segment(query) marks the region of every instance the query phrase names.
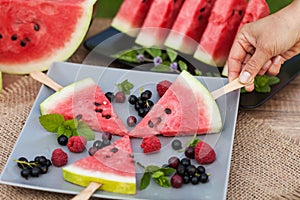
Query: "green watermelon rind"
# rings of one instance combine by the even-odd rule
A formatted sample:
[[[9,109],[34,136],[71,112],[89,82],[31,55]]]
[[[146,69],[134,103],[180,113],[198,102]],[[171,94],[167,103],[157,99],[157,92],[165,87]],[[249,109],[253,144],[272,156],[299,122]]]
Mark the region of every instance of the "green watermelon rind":
[[[24,63],[17,64],[15,63],[11,65],[0,65],[0,71],[11,74],[27,74],[33,71],[44,71],[48,69],[54,61],[64,61],[68,59],[77,49],[80,45],[84,39],[86,34],[88,31],[93,14],[93,7],[96,1],[97,0],[87,0],[86,2],[82,3],[84,8],[84,12],[77,24],[74,32],[70,40],[66,42],[65,47],[58,50],[51,56],[47,56],[46,58],[42,58],[38,60],[37,59]]]
[[[76,180],[76,184],[81,186],[86,187],[91,183],[89,182],[97,182],[102,184],[102,185],[99,190],[103,190],[109,192],[124,194],[135,194],[136,192],[136,184],[135,177],[125,177],[109,173],[106,173],[102,172],[98,174],[95,172],[87,170],[84,170],[74,166],[70,165],[71,166],[64,167],[62,170],[63,175],[64,179],[65,180],[72,183]]]
[[[207,106],[211,106],[207,110],[209,111],[211,122],[210,121],[211,127],[208,131],[210,133],[217,133],[221,132],[223,126],[220,111],[218,105],[213,97],[206,87],[197,79],[187,71],[182,71],[180,76],[178,77],[183,79],[190,87],[195,95],[196,97],[197,95],[197,94],[202,97],[204,102],[207,102]]]
[[[94,81],[90,78],[86,78],[79,81],[73,83],[65,87],[51,95],[43,101],[40,105],[40,111],[42,115],[51,113],[48,111],[51,110],[53,107],[53,105],[56,105],[58,99],[62,100],[67,98],[73,94],[74,94],[75,89],[78,90],[84,89],[85,88],[91,85],[94,85]]]

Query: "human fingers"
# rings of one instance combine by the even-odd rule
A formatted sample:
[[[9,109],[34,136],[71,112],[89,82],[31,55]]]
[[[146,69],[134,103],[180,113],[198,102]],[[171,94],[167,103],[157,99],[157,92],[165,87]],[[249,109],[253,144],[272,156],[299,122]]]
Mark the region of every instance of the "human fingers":
[[[245,90],[248,92],[252,92],[254,89],[255,88],[254,83],[252,83],[250,84],[246,86],[245,85]]]
[[[254,79],[254,78],[258,73],[261,69],[264,64],[270,59],[264,52],[257,48],[253,55],[246,64],[244,68],[242,70],[239,77],[239,81],[242,83],[246,84],[251,83]]]
[[[258,73],[258,75],[264,75],[268,70],[272,64],[272,61],[270,60],[268,60],[262,67]]]
[[[281,66],[284,61],[284,60],[281,56],[277,56],[272,59],[272,63],[270,67],[269,68],[266,73],[271,76],[273,76],[277,75],[280,71]]]

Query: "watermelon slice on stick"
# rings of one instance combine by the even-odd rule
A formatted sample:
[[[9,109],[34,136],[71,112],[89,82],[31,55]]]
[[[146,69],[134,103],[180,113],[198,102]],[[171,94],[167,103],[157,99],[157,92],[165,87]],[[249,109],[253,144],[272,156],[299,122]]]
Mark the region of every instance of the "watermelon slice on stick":
[[[173,24],[182,5],[184,1],[182,0],[155,0],[152,4],[142,27],[136,39],[136,43],[148,47],[154,46],[158,47],[162,47],[169,31]]]
[[[211,15],[207,26],[203,34],[199,44],[194,54],[195,58],[205,63],[215,66],[224,66],[228,56],[231,47],[235,36],[246,9],[247,4],[246,0],[217,0],[212,10]]]
[[[32,72],[31,75],[32,77],[53,88],[57,92],[53,94],[43,101],[40,105],[40,110],[42,115],[49,114],[61,114],[67,119],[73,119],[78,117],[88,125],[92,129],[99,132],[109,132],[109,133],[121,136],[127,135],[128,133],[127,129],[122,120],[119,118],[112,105],[100,88],[92,79],[88,78],[78,81],[63,88],[53,81],[47,76],[41,72]]]
[[[63,61],[70,57],[82,42],[88,30],[92,16],[94,4],[97,0],[59,0],[53,1],[37,0],[33,1],[15,0],[6,0],[0,2],[0,25],[0,71],[7,73],[20,74],[26,74],[32,71],[40,71],[47,70],[53,61]]]
[[[93,156],[89,156],[81,159],[63,168],[63,177],[65,180],[78,185],[86,187],[92,182],[101,183],[102,185],[99,189],[105,191],[124,194],[136,194],[136,171],[129,136],[124,136],[119,140],[115,141],[113,145],[108,146],[98,150]]]
[[[243,17],[242,21],[239,26],[238,31],[244,24],[248,23],[253,22],[266,16],[270,14],[270,10],[268,5],[266,1],[264,0],[250,0],[248,3],[245,13],[244,17]],[[228,67],[226,63],[222,72],[222,75],[227,76],[228,76]]]
[[[192,54],[194,53],[202,35],[207,25],[210,14],[215,1],[216,0],[209,0],[211,1],[203,0],[190,0],[184,2],[180,11],[165,42],[165,46],[172,48],[186,54]]]
[[[147,15],[149,9],[153,1],[154,0],[124,0],[116,15],[113,20],[111,24],[111,26],[118,30],[127,34],[134,37],[138,34],[138,28],[142,27],[144,21]]]
[[[220,112],[217,104],[213,97],[204,85],[203,85],[193,76],[186,71],[182,71],[169,88],[149,112],[129,134],[131,137],[140,137],[140,138],[148,136],[161,134],[165,136],[194,135],[195,133],[200,134],[220,132],[222,128],[222,122]]]

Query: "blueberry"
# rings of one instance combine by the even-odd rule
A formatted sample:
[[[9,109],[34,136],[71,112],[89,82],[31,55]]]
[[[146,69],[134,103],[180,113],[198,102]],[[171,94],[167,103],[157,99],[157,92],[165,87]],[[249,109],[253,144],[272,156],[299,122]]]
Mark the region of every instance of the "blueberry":
[[[199,177],[199,181],[202,183],[206,183],[208,180],[208,175],[206,173],[202,173]]]
[[[205,167],[200,165],[200,166],[197,167],[197,173],[200,174],[205,173]]]
[[[114,94],[111,92],[106,92],[105,95],[107,99],[111,102],[114,100]]]
[[[103,142],[100,140],[96,140],[95,142],[94,140],[93,147],[97,147],[95,148],[100,149],[103,147]]]
[[[197,185],[199,182],[199,178],[196,176],[192,176],[190,181],[193,185]]]

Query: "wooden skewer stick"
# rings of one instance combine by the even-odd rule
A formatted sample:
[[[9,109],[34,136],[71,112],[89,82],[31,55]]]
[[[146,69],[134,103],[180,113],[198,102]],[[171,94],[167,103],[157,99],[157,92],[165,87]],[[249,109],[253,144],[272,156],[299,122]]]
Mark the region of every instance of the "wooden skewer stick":
[[[58,84],[45,74],[43,72],[37,71],[35,71],[30,73],[30,76],[36,80],[46,85],[52,89],[56,91],[58,91],[62,89],[63,88],[62,86]],[[102,184],[101,183],[91,182],[88,186],[72,199],[73,200],[88,200],[99,187],[101,187]]]
[[[238,80],[238,78],[220,88],[216,90],[211,92],[211,96],[212,95],[214,99],[216,99],[223,95],[240,88],[246,85],[242,83]]]

